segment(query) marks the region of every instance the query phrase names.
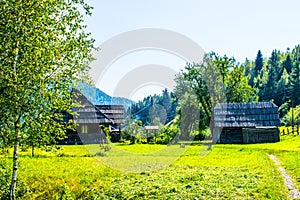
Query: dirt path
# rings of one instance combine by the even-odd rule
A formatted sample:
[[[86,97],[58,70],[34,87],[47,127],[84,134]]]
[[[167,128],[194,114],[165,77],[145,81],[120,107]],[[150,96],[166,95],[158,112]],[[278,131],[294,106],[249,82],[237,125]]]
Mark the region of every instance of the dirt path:
[[[300,199],[300,193],[294,183],[291,177],[281,165],[279,161],[275,156],[271,154],[267,154],[271,160],[273,160],[276,165],[277,165],[279,170],[281,173],[281,174],[284,179],[285,184],[289,191],[289,198],[294,199]]]

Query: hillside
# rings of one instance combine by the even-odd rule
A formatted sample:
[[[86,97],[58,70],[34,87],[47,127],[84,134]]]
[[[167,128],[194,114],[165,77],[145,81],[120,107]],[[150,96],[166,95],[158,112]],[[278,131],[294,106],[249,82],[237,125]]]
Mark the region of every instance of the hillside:
[[[105,93],[99,89],[95,87],[84,83],[80,83],[78,87],[78,88],[88,99],[90,101],[94,104],[97,105],[111,105],[109,104],[116,105],[124,105],[126,109],[127,108],[133,104],[135,102],[126,98],[120,97],[112,97]]]

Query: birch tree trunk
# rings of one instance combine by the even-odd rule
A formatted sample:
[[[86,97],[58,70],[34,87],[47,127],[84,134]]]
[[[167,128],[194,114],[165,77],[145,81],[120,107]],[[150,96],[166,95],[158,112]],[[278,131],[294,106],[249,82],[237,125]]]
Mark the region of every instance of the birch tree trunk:
[[[10,198],[11,200],[15,200],[15,193],[17,177],[18,163],[18,157],[19,139],[19,119],[16,123],[15,121],[15,140],[14,145],[13,162],[13,167],[12,178],[10,188]]]

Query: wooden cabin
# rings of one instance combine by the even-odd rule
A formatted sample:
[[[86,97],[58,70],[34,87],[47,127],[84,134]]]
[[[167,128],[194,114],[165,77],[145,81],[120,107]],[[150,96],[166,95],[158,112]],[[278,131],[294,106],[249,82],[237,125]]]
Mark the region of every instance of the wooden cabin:
[[[157,137],[159,127],[157,126],[145,126],[144,128],[146,133],[147,143],[148,143],[152,142],[154,137]]]
[[[214,108],[213,119],[213,127],[212,134],[214,143],[230,144],[253,143],[257,143],[278,142],[280,139],[278,127],[280,123],[278,111],[278,107],[274,103],[270,102],[255,102],[253,103],[223,103],[219,104]]]
[[[65,144],[72,144],[76,143],[81,144],[100,143],[106,143],[106,137],[104,131],[100,127],[102,124],[104,127],[117,126],[119,127],[119,133],[120,131],[120,126],[124,121],[124,105],[106,105],[104,106],[100,105],[94,106],[82,93],[75,89],[73,89],[72,93],[74,101],[80,104],[80,106],[72,108],[72,111],[76,113],[75,115],[66,117],[64,118],[72,119],[76,124],[76,132],[68,131],[66,139],[59,142]],[[116,112],[116,114],[111,114]]]
[[[123,124],[125,119],[124,114],[124,109],[125,111],[124,105],[96,105],[96,108],[106,116],[110,119],[111,123],[110,126],[111,140],[112,142],[116,142],[120,141],[121,137],[121,124]]]

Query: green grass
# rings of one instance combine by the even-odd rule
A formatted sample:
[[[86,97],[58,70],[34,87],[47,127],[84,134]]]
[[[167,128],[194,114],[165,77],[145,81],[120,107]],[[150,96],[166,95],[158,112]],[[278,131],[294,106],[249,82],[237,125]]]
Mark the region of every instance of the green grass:
[[[60,150],[52,152],[37,151],[34,158],[30,157],[30,152],[20,152],[20,168],[19,175],[21,183],[20,199],[198,199],[287,199],[288,193],[277,167],[265,154],[272,153],[278,157],[282,164],[293,177],[300,187],[300,170],[299,165],[300,137],[284,136],[281,142],[272,144],[236,145],[215,145],[209,150],[207,145],[193,145],[182,148],[178,145],[165,146],[161,145],[129,145],[119,144],[111,146],[111,150],[107,152],[102,151],[99,155],[99,145],[81,145],[65,146]],[[0,159],[12,159],[3,156]]]
[[[293,130],[292,126],[282,126],[280,127],[279,128],[280,134],[283,135],[299,135],[300,130],[298,126],[298,128],[297,130],[297,125],[296,127],[295,125]]]
[[[162,145],[154,145],[156,144],[149,145],[139,144],[131,145],[118,144],[114,145],[121,149],[125,151],[141,154],[145,153],[149,153],[157,151],[162,149],[166,146]]]
[[[299,190],[300,188],[300,152],[276,152],[275,154],[279,159],[283,166],[293,178],[293,179],[295,183],[298,187]]]
[[[292,177],[295,183],[298,187],[300,190],[300,136],[290,135],[284,135],[286,136],[281,136],[281,142],[275,143],[256,144],[246,145],[218,145],[219,148],[240,148],[244,146],[245,147],[250,150],[250,149],[262,152],[273,154],[278,158],[282,165]]]

